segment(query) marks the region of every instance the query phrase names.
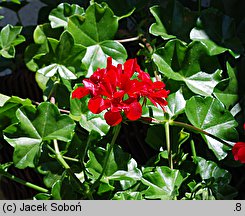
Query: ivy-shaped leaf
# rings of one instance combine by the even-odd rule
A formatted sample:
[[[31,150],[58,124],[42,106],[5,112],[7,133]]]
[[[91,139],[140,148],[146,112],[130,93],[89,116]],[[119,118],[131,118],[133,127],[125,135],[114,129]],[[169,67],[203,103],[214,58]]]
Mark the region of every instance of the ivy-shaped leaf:
[[[106,66],[106,57],[111,56],[116,62],[122,63],[126,60],[127,56],[126,50],[121,44],[117,42],[112,40],[117,32],[118,26],[118,17],[116,17],[110,8],[105,4],[101,4],[94,3],[88,7],[84,16],[84,17],[79,16],[75,15],[69,18],[67,30],[72,34],[75,40],[75,43],[80,44],[87,47],[87,51],[85,56],[82,61],[85,68],[84,70],[87,71],[87,76],[90,76],[98,67],[102,68]]]
[[[190,41],[189,36],[189,34],[191,30],[195,24],[197,16],[197,13],[191,11],[187,8],[183,7],[183,5],[177,1],[175,0],[168,0],[166,5],[162,6],[154,6],[150,8],[150,11],[156,20],[156,23],[153,23],[150,27],[150,33],[157,36],[161,36],[164,39],[172,39],[176,37],[182,40],[186,41]]]
[[[232,68],[232,67],[227,61],[226,65],[227,67],[227,71],[229,78],[220,82],[215,88],[214,90],[214,94],[227,108],[228,109],[232,107],[238,100],[238,82],[236,76],[236,68]]]
[[[209,57],[207,48],[200,42],[192,42],[187,46],[182,42],[178,40],[172,40],[167,43],[164,48],[160,48],[154,53],[152,57],[154,62],[157,66],[160,72],[164,74],[167,77],[173,80],[180,81],[184,82],[191,91],[195,93],[200,95],[207,96],[211,95],[215,86],[220,82],[221,78],[221,70],[217,69],[219,67],[218,62],[216,57]],[[218,66],[213,68],[209,68],[209,65]],[[210,71],[212,73],[206,73]]]
[[[136,192],[125,191],[121,192],[117,192],[112,199],[113,200],[144,200],[143,196],[141,192]]]
[[[223,169],[220,168],[216,163],[212,161],[208,161],[203,158],[199,157],[196,157],[195,160],[197,164],[197,168],[196,173],[200,175],[203,180],[207,181],[213,179],[214,179],[209,187],[211,188],[217,199],[232,199],[237,195],[237,191],[229,185],[231,180],[231,175],[227,170]]]
[[[155,199],[168,200],[173,199],[177,197],[179,193],[178,191],[184,179],[179,170],[174,170],[164,166],[160,167],[157,167],[149,172],[145,172],[143,175],[142,183],[148,187],[144,192],[145,198],[150,199]]]
[[[189,121],[196,127],[201,129],[211,134],[229,142],[236,142],[238,134],[235,128],[238,125],[231,113],[227,110],[225,108],[222,103],[218,100],[214,98],[210,97],[203,98],[199,96],[194,96],[189,100],[187,101],[186,106],[185,112]],[[205,140],[209,147],[214,153],[219,160],[223,159],[227,155],[226,151],[231,149],[218,141],[206,135],[202,134],[203,139]]]
[[[74,45],[74,41],[72,36],[69,32],[65,31],[61,36],[59,42],[55,39],[50,38],[48,39],[50,47],[49,52],[43,57],[47,60],[45,62],[46,66],[39,69],[37,72],[42,74],[47,77],[51,77],[57,74],[61,77],[65,79],[75,79],[77,78],[75,74],[78,73],[81,67],[81,60],[83,57],[85,53],[86,48],[80,45]]]
[[[212,8],[202,11],[201,15],[199,18],[199,26],[192,29],[190,36],[192,40],[200,40],[206,45],[209,50],[211,55],[216,55],[228,51],[235,57],[239,57],[239,56],[244,50],[241,42],[236,35],[235,28],[235,23],[233,19],[227,16],[222,14],[222,13],[215,9]]]
[[[63,27],[67,27],[68,17],[69,17],[76,14],[79,15],[84,15],[84,9],[78,5],[74,4],[71,5],[67,3],[61,3],[61,4],[57,6],[58,7],[52,10],[49,16],[50,23],[53,29],[54,28]]]
[[[15,54],[15,46],[25,41],[25,40],[24,36],[20,35],[22,28],[23,27],[17,26],[7,25],[1,30],[0,35],[0,55],[6,58],[14,58]]]
[[[7,127],[12,124],[17,122],[18,121],[15,114],[17,109],[24,105],[27,106],[32,106],[32,104],[31,100],[27,99],[25,99],[25,100],[15,96],[10,97],[0,94],[0,134],[2,137],[2,131]]]
[[[172,119],[176,118],[179,114],[183,113],[185,108],[186,102],[186,101],[183,96],[182,91],[182,89],[179,89],[178,91],[169,95],[167,99],[168,103],[168,105],[166,107],[166,111],[168,114],[170,119]]]
[[[26,106],[19,108],[16,112],[16,116],[19,122],[10,126],[4,130],[4,138],[8,143],[14,147],[14,154],[13,159],[15,166],[19,168],[34,167],[39,156],[42,142],[55,139],[67,142],[71,140],[73,133],[75,125],[73,121],[66,115],[60,115],[57,107],[53,104],[47,102],[43,102],[36,109],[30,106]]]

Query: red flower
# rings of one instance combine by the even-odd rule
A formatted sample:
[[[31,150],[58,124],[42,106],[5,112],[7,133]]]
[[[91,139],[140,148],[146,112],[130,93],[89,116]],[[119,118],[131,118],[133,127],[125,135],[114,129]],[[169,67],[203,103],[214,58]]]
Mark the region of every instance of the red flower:
[[[233,146],[232,151],[233,155],[235,160],[237,160],[241,162],[241,163],[245,163],[245,142],[238,142]]]
[[[87,95],[91,96],[88,105],[89,110],[93,113],[97,114],[105,110],[107,110],[104,116],[107,123],[112,126],[119,124],[123,119],[122,113],[129,119],[133,121],[139,119],[142,114],[142,106],[139,102],[141,97],[148,98],[155,106],[159,105],[163,109],[167,103],[165,99],[168,95],[169,91],[165,90],[165,85],[162,81],[152,82],[148,73],[141,70],[135,59],[129,59],[122,65],[120,64],[116,67],[112,65],[112,59],[110,56],[107,60],[107,67],[104,69],[97,69],[89,79],[83,79],[83,87],[79,87],[72,92],[72,98],[76,98],[80,99]],[[131,78],[135,74],[135,79]]]

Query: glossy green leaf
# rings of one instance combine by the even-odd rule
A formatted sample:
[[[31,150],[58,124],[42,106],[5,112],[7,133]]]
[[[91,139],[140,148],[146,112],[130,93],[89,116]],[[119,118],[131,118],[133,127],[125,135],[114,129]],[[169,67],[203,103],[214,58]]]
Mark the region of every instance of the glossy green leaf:
[[[113,200],[144,200],[143,196],[141,192],[136,192],[125,191],[121,192],[117,192],[112,199]]]
[[[227,71],[229,78],[220,82],[215,88],[214,90],[214,94],[228,109],[235,105],[235,104],[238,100],[238,82],[236,76],[236,68],[233,68],[227,61],[226,65],[227,67]]]
[[[238,125],[231,113],[227,110],[225,108],[222,103],[218,100],[214,98],[210,97],[203,98],[198,96],[194,96],[189,100],[187,101],[186,108],[185,112],[189,121],[196,127],[201,129],[211,134],[229,142],[235,142],[237,139],[237,132],[235,128]],[[231,149],[218,141],[206,135],[202,134],[203,139],[205,140],[209,147],[214,153],[219,160],[223,159],[227,155],[226,151]]]
[[[185,108],[186,102],[186,101],[183,96],[182,91],[182,89],[181,89],[176,92],[169,95],[167,99],[168,103],[167,108],[166,106],[166,111],[168,114],[170,119],[172,119],[176,118],[179,114],[183,113]]]
[[[124,47],[119,42],[110,40],[108,40],[99,43],[95,45],[87,47],[87,51],[82,61],[86,74],[87,77],[91,76],[94,71],[98,68],[104,68],[106,67],[107,57],[111,57],[115,60],[113,64],[115,65],[117,63],[121,63],[121,64],[125,62],[127,57],[127,53]]]
[[[87,51],[82,61],[85,70],[88,77],[99,67],[102,68],[106,66],[106,60],[109,55],[118,63],[123,63],[127,57],[127,53],[125,49],[121,44],[117,42],[112,40],[117,32],[118,26],[118,19],[111,10],[106,4],[100,4],[95,3],[88,7],[84,17],[79,16],[75,15],[69,18],[67,30],[72,34],[75,40],[75,43],[80,44],[87,47]]]
[[[58,41],[54,39],[49,39],[50,46],[52,47],[50,51],[49,52],[50,60],[45,62],[47,66],[42,68],[37,71],[47,77],[51,77],[55,75],[55,74],[59,74],[59,76],[65,79],[76,79],[76,77],[75,73],[77,73],[81,66],[81,60],[83,57],[85,53],[85,49],[83,46],[79,45],[74,45],[74,41],[72,36],[67,32],[65,31],[61,36],[60,41]]]
[[[108,178],[111,180],[115,180],[122,181],[120,180],[136,181],[141,180],[142,176],[142,175],[141,171],[137,168],[137,162],[133,159],[131,159],[128,163],[128,167],[127,171],[123,170],[119,170],[114,173]]]
[[[4,103],[10,99],[10,97],[0,93],[0,107],[4,105]]]
[[[200,174],[200,175],[203,180],[207,180],[208,179],[213,178],[220,181],[224,184],[229,184],[231,179],[231,177],[230,173],[226,170],[222,169],[217,166],[217,164],[212,161],[207,161],[204,159],[200,157],[196,157],[197,167],[196,173]]]
[[[7,142],[14,147],[14,156],[13,160],[17,168],[35,167],[36,161],[40,155],[40,151],[42,142],[46,140],[51,140],[55,139],[67,142],[70,141],[73,135],[73,131],[75,126],[74,122],[66,115],[60,115],[60,114],[56,106],[48,102],[44,102],[39,105],[37,109],[27,106],[18,109],[16,113],[19,123],[10,126],[4,130],[4,137]]]
[[[209,185],[209,186],[216,197],[218,199],[232,199],[237,195],[237,191],[232,187],[229,185],[231,180],[231,175],[227,170],[223,169],[220,168],[216,163],[212,161],[208,161],[203,158],[199,157],[196,157],[197,168],[196,173],[200,175],[203,180],[207,181],[211,180],[211,185]]]
[[[32,106],[32,102],[28,99],[22,99],[15,96],[10,97],[4,96],[6,95],[1,95],[1,101],[2,105],[0,107],[0,133],[2,136],[2,131],[7,127],[12,124],[17,122],[16,114],[15,114],[17,109],[24,105],[28,106]]]
[[[164,48],[160,48],[154,53],[152,57],[154,62],[157,66],[160,72],[167,77],[173,80],[180,81],[184,82],[191,91],[195,93],[200,95],[207,96],[211,95],[215,86],[220,82],[221,78],[221,70],[214,68],[209,68],[209,64],[219,66],[216,57],[212,57],[208,56],[208,51],[206,47],[200,42],[193,42],[187,46],[182,42],[178,40],[171,40],[166,44]],[[211,72],[212,73],[206,73]]]
[[[118,27],[118,18],[114,14],[112,10],[105,4],[100,5],[96,3],[88,7],[85,14],[84,19],[76,15],[69,18],[68,25],[68,31],[72,34],[75,39],[75,43],[81,44],[87,47],[97,44],[99,42],[111,39],[113,39],[117,31]]]
[[[58,8],[53,9],[50,14],[49,17],[50,23],[52,27],[52,28],[65,27],[65,28],[67,27],[68,19],[71,16],[76,14],[79,15],[84,15],[84,9],[78,5],[74,4],[71,5],[67,3],[61,3],[61,4],[56,7]]]
[[[15,46],[25,41],[25,38],[21,35],[20,35],[22,28],[23,27],[17,26],[7,25],[1,30],[0,35],[0,55],[6,58],[14,58],[15,54]]]
[[[157,199],[168,200],[173,199],[177,197],[179,193],[178,191],[184,179],[179,170],[171,170],[170,168],[162,166],[163,167],[157,167],[151,171],[149,172],[144,173],[143,176],[142,183],[148,187],[144,192],[145,198],[150,199]]]
[[[111,176],[119,170],[127,170],[129,159],[129,154],[124,152],[123,151],[119,146],[115,145],[112,151],[108,160],[108,165],[106,170],[105,171],[104,176],[108,176],[107,177]],[[105,163],[106,155],[108,151],[109,147],[109,143],[106,149],[100,148],[95,149],[95,151],[90,151],[88,152],[89,160],[86,165],[86,167],[94,179],[97,179],[99,175],[102,171],[104,163]],[[129,166],[130,167],[134,170],[136,169],[134,166],[130,166],[130,163]],[[108,181],[108,179],[105,180]],[[103,182],[103,177],[102,180]]]
[[[201,40],[208,48],[211,55],[216,55],[228,51],[235,57],[239,57],[243,50],[242,44],[239,39],[236,35],[235,28],[235,23],[233,19],[227,16],[222,14],[222,13],[215,9],[209,9],[202,11],[201,16],[199,17],[201,24],[201,28],[195,28],[191,30],[190,36],[192,40]]]
[[[80,126],[89,132],[94,131],[98,132],[101,136],[102,136],[106,135],[110,128],[111,127],[107,124],[102,115],[98,115],[92,114],[89,110],[87,113],[83,114],[81,114],[81,118],[79,122]]]
[[[177,1],[175,0],[172,1],[168,0],[166,4],[161,6],[154,6],[150,8],[150,11],[156,20],[156,23],[152,24],[150,27],[150,33],[157,36],[161,36],[164,39],[171,39],[176,37],[180,39],[185,41],[189,41],[189,34],[191,30],[195,24],[197,16],[197,13],[191,11],[187,8],[183,7],[183,5]]]

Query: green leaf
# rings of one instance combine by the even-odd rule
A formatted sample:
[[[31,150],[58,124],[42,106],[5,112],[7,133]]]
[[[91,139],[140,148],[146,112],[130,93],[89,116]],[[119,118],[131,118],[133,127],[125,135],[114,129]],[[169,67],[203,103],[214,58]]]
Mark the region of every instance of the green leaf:
[[[114,14],[110,8],[105,4],[98,4],[96,3],[89,6],[86,11],[84,18],[76,15],[69,18],[68,25],[68,31],[72,34],[75,39],[75,43],[81,44],[87,47],[97,44],[99,42],[107,40],[114,38],[118,28],[118,18]]]
[[[154,62],[157,66],[160,72],[167,77],[174,80],[184,82],[191,91],[204,96],[208,96],[212,94],[214,87],[218,84],[221,79],[221,70],[217,69],[219,65],[216,57],[211,57],[207,55],[208,51],[206,47],[200,42],[192,42],[187,46],[182,42],[178,40],[171,40],[166,44],[164,48],[160,48],[154,53],[152,57]],[[213,68],[209,68],[209,64],[213,66]]]
[[[18,26],[7,25],[1,30],[0,35],[0,55],[1,55],[6,58],[14,58],[15,54],[15,46],[25,41],[25,39],[20,33],[22,29],[22,27]]]
[[[119,170],[114,173],[108,178],[111,180],[115,180],[122,181],[120,180],[135,181],[141,180],[142,176],[142,175],[141,171],[137,168],[137,164],[135,160],[133,159],[131,159],[128,163],[128,169],[127,171],[123,170]]]
[[[169,95],[167,99],[168,103],[168,104],[166,108],[166,112],[168,113],[170,119],[172,119],[176,118],[179,114],[183,113],[185,108],[186,102],[184,98],[182,93],[182,89],[179,89],[178,91]]]
[[[232,67],[227,61],[226,65],[229,78],[220,82],[215,88],[214,90],[214,94],[227,108],[228,109],[232,107],[238,100],[238,82],[236,76],[236,68],[232,68]]]
[[[86,77],[90,77],[97,68],[105,68],[106,66],[107,61],[107,57],[111,56],[114,60],[113,64],[120,63],[124,63],[127,57],[127,53],[124,47],[119,42],[110,40],[108,40],[99,43],[95,45],[87,47],[87,51],[83,59],[82,60],[83,65],[86,72]]]
[[[27,99],[25,99],[25,100],[15,96],[9,97],[8,97],[4,95],[0,95],[1,96],[1,100],[2,106],[0,106],[0,134],[2,137],[2,131],[7,127],[12,124],[17,122],[16,114],[15,114],[17,109],[24,105],[28,106],[32,106],[32,104],[31,100]]]
[[[199,18],[199,22],[201,22],[201,28],[193,28],[190,34],[191,40],[199,40],[203,42],[208,48],[211,55],[216,55],[228,51],[236,58],[242,53],[244,49],[240,40],[236,35],[235,27],[235,23],[233,19],[223,14],[215,9],[212,8],[202,11],[201,15]]]
[[[42,74],[47,77],[51,77],[57,74],[62,78],[67,79],[76,79],[76,77],[75,73],[78,73],[80,69],[81,65],[81,60],[83,57],[85,53],[85,49],[83,46],[79,45],[74,45],[74,40],[72,36],[69,32],[65,31],[61,36],[59,42],[55,39],[49,39],[50,48],[49,53],[43,58],[46,58],[45,65],[46,63],[46,67],[44,67],[40,68],[37,72]],[[48,60],[47,56],[49,56]],[[40,61],[42,60],[41,58]]]
[[[99,115],[93,114],[89,111],[88,110],[85,114],[81,114],[81,118],[79,122],[80,126],[89,132],[94,131],[98,132],[101,136],[102,136],[106,135],[110,128],[110,127],[106,122],[102,114]]]
[[[231,177],[230,173],[226,170],[219,168],[215,162],[211,161],[207,161],[204,159],[200,157],[196,157],[197,167],[196,173],[200,174],[200,175],[203,180],[207,180],[208,179],[213,178],[216,180],[222,181],[220,182],[224,184],[229,184],[231,179]]]
[[[170,168],[162,166],[163,167],[157,167],[151,171],[144,173],[143,176],[142,183],[149,187],[144,191],[145,197],[145,198],[150,199],[154,199],[171,200],[177,197],[179,193],[178,191],[184,179],[179,170],[171,170]]]
[[[79,15],[84,15],[84,9],[78,5],[74,4],[71,5],[67,3],[61,3],[56,8],[52,10],[49,16],[50,23],[52,27],[52,28],[65,27],[65,28],[67,27],[68,19],[71,16],[76,14]]]
[[[88,7],[84,17],[79,16],[75,15],[69,18],[67,30],[73,35],[76,44],[80,44],[87,47],[87,51],[82,61],[84,68],[85,74],[88,78],[98,67],[102,68],[106,66],[106,60],[109,55],[117,62],[114,63],[123,63],[127,57],[127,53],[125,49],[121,44],[117,42],[112,40],[117,32],[118,26],[118,19],[111,10],[106,4],[100,4],[95,3]]]
[[[199,157],[196,157],[197,169],[195,173],[200,174],[201,178],[207,182],[207,184],[212,184],[208,186],[210,187],[217,199],[225,199],[225,200],[229,199],[233,199],[237,196],[237,192],[236,189],[229,185],[231,180],[231,175],[227,170],[223,169],[220,168],[216,163],[212,161],[208,161],[203,158]],[[212,183],[208,183],[209,180]]]
[[[173,1],[168,0],[167,2],[168,3],[163,6],[154,6],[150,8],[150,11],[156,20],[156,23],[153,23],[150,27],[150,33],[156,36],[160,36],[164,39],[171,39],[176,37],[180,39],[185,41],[189,41],[189,34],[191,30],[195,24],[197,16],[197,13],[191,11],[187,8],[183,7],[182,4],[175,0]]]
[[[106,170],[105,171],[104,176],[110,177],[111,176],[119,170],[127,170],[127,167],[132,168],[132,170],[137,171],[133,163],[132,164],[128,164],[129,160],[129,154],[122,151],[122,150],[119,146],[115,145],[112,152],[111,153],[108,161],[108,165]],[[109,143],[106,149],[104,149],[100,147],[96,149],[92,152],[93,151],[88,151],[89,160],[86,165],[86,167],[91,174],[94,179],[97,179],[100,174],[102,171],[105,161],[106,155],[108,151],[109,147]],[[135,175],[138,176],[138,175],[139,174]]]
[[[0,107],[2,107],[5,103],[7,101],[11,98],[10,97],[0,93]]]
[[[60,115],[58,108],[54,105],[47,102],[43,102],[36,109],[30,106],[26,106],[19,108],[16,112],[16,116],[19,121],[19,123],[10,126],[4,130],[4,138],[8,143],[14,147],[14,156],[13,160],[17,168],[35,167],[36,161],[40,155],[40,151],[42,142],[51,140],[55,139],[66,142],[70,141],[73,135],[73,131],[75,126],[74,122],[66,115]]]
[[[214,98],[210,97],[203,98],[198,96],[194,96],[189,100],[187,101],[186,108],[186,114],[188,119],[194,126],[203,130],[211,134],[229,142],[236,142],[238,134],[235,128],[237,125],[237,123],[232,115],[229,111],[225,109],[222,103],[218,100]],[[206,135],[202,134],[203,139],[205,140],[209,147],[214,153],[219,160],[223,159],[227,155],[226,151],[231,149],[218,141]]]
[[[112,199],[113,200],[144,200],[143,196],[141,192],[136,192],[125,191],[121,192],[117,192]]]

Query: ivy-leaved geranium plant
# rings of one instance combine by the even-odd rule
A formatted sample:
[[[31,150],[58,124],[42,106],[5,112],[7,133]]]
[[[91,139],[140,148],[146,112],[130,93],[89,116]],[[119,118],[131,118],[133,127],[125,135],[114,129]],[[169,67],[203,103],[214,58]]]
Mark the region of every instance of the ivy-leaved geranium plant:
[[[7,25],[0,32],[0,54],[4,60],[1,66],[11,68],[13,64],[22,65],[30,73],[35,73],[35,79],[42,92],[43,101],[0,94],[0,152],[1,156],[8,151],[9,157],[3,157],[0,161],[0,175],[8,181],[13,181],[35,190],[34,199],[88,199],[131,200],[160,199],[165,200],[188,199],[194,200],[213,199],[229,199],[242,198],[240,177],[235,174],[244,168],[242,164],[245,160],[245,145],[243,141],[242,114],[238,91],[239,58],[244,52],[244,44],[242,28],[244,24],[230,18],[215,3],[208,8],[189,9],[177,1],[167,0],[165,4],[153,5],[153,1],[140,4],[136,1],[122,0],[124,7],[120,8],[113,1],[107,0],[105,4],[95,0],[83,5],[64,3],[57,5],[44,1],[48,14],[45,21],[36,26],[32,33],[33,39],[20,35],[24,27]],[[26,173],[31,167],[42,180],[35,182],[31,178],[23,179],[19,177],[18,172]],[[18,5],[13,1],[2,5],[18,12],[27,2],[18,1]],[[209,20],[217,24],[212,25]]]

